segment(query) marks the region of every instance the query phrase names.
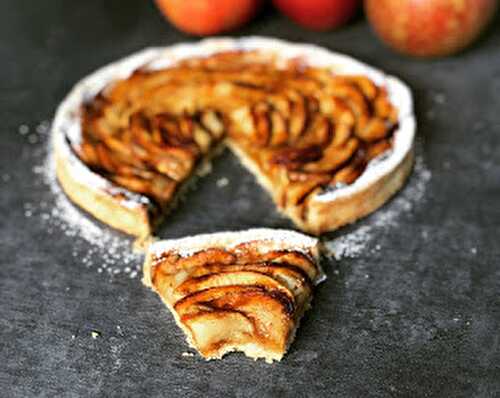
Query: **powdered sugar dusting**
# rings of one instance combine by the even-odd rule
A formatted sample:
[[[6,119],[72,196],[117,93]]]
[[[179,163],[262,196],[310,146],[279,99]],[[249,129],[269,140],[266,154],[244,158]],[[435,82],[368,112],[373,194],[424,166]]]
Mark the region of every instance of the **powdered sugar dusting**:
[[[370,216],[368,225],[361,225],[351,233],[344,234],[324,244],[328,252],[333,255],[336,260],[340,260],[344,258],[355,258],[370,249],[378,251],[382,248],[378,244],[373,248],[373,241],[384,230],[398,226],[400,217],[405,213],[410,213],[423,203],[425,199],[427,186],[432,176],[430,171],[426,166],[418,145],[417,148],[417,154],[413,172],[406,187],[390,202]]]
[[[261,228],[255,228],[242,231],[232,231],[218,232],[210,234],[204,234],[177,239],[157,241],[150,246],[149,250],[152,255],[158,257],[162,256],[165,252],[173,251],[182,256],[189,256],[203,249],[216,247],[233,248],[243,243],[255,241],[261,241],[260,246],[260,252],[265,252],[280,249],[292,248],[308,254],[315,250],[319,240],[295,231],[279,229]]]
[[[370,237],[371,227],[367,226],[362,226],[353,233],[347,234],[326,243],[325,246],[329,252],[333,255],[336,260],[339,260],[343,258],[353,258],[358,256],[364,250],[367,245],[367,241]]]
[[[75,243],[82,240],[89,245],[73,244],[72,256],[87,267],[95,268],[97,272],[112,277],[122,274],[134,279],[138,275],[142,262],[142,256],[132,251],[132,240],[114,231],[109,230],[105,227],[100,225],[87,214],[81,211],[71,203],[58,184],[55,172],[55,164],[51,147],[51,140],[46,136],[50,129],[50,122],[44,121],[34,128],[43,146],[43,150],[34,154],[40,160],[32,169],[33,173],[38,176],[40,181],[49,189],[52,195],[46,200],[24,203],[24,213],[26,217],[37,217],[45,224],[47,233],[56,236],[62,233],[68,237],[75,238]],[[25,132],[25,128],[20,129],[20,133]]]

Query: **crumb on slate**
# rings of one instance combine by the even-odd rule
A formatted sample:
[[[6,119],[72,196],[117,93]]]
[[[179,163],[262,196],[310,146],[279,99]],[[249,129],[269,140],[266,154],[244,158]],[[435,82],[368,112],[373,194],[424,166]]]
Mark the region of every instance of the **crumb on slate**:
[[[226,177],[221,177],[223,178],[219,178],[216,182],[217,187],[220,188],[226,187],[229,183],[229,179]]]

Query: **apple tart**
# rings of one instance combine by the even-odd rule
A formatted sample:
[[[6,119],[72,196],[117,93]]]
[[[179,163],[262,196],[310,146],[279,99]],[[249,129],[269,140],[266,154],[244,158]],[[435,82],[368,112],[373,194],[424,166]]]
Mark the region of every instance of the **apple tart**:
[[[158,241],[149,247],[144,266],[144,283],[155,291],[173,314],[176,322],[186,334],[189,345],[194,348],[206,359],[218,359],[228,352],[239,351],[254,359],[262,358],[269,362],[281,359],[292,341],[301,317],[310,306],[314,285],[323,280],[324,276],[319,263],[318,240],[293,231],[264,229],[254,229],[240,232],[226,232],[195,236],[174,240]]]
[[[190,180],[204,171],[214,155],[227,144],[271,195],[279,210],[292,219],[298,227],[309,233],[320,234],[355,220],[377,209],[402,186],[412,167],[415,124],[410,91],[403,83],[353,59],[312,46],[291,44],[272,39],[246,38],[242,39],[211,39],[192,44],[147,50],[98,71],[77,85],[60,107],[55,118],[54,129],[57,173],[62,186],[72,200],[105,223],[134,235],[150,235]]]

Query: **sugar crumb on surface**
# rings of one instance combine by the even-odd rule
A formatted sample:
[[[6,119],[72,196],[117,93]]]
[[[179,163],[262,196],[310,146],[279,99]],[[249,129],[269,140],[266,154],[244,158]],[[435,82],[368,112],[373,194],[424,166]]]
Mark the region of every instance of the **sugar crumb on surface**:
[[[227,186],[228,184],[229,186],[229,179],[226,177],[221,177],[216,181],[216,185],[218,188],[222,188]]]
[[[18,131],[20,135],[27,135],[30,131],[30,130],[29,126],[25,124],[22,124],[18,127]]]
[[[439,105],[442,105],[446,103],[446,97],[444,93],[440,92],[435,92],[437,93],[433,94],[433,98],[432,96],[434,102]]]
[[[39,140],[39,139],[38,135],[34,134],[30,134],[27,139],[30,144],[34,144],[38,142]]]

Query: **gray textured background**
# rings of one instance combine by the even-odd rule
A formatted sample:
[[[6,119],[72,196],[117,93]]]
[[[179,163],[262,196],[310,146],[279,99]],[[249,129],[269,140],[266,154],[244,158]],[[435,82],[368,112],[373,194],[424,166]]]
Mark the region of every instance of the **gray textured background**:
[[[356,258],[343,260],[326,268],[330,278],[318,289],[313,308],[306,316],[290,352],[281,364],[270,365],[231,355],[221,361],[206,363],[198,357],[183,357],[186,347],[180,332],[158,298],[141,286],[138,279],[114,278],[112,282],[92,268],[86,268],[72,253],[74,243],[81,253],[92,248],[62,234],[47,235],[47,225],[36,217],[26,218],[24,204],[50,200],[51,194],[32,172],[42,144],[31,143],[17,131],[20,125],[36,126],[41,120],[50,119],[59,101],[76,81],[99,66],[144,47],[191,40],[164,23],[149,0],[121,1],[114,0],[56,1],[2,0],[0,7],[0,236],[0,396],[127,396],[131,395],[240,396],[433,396],[500,397],[499,301],[500,285],[500,27],[498,22],[477,46],[463,54],[443,60],[421,62],[399,56],[380,45],[361,18],[340,31],[320,34],[304,31],[270,10],[237,34],[259,34],[315,43],[352,55],[404,78],[414,89],[423,157],[432,174],[424,202],[401,214],[395,226],[378,229],[374,242]],[[161,230],[161,236],[180,236],[191,233],[258,226],[290,226],[274,212],[270,200],[228,152],[216,162],[214,173],[203,180]],[[374,217],[334,234],[338,236],[372,224]],[[232,181],[226,189],[217,189],[214,182],[223,175]],[[90,330],[100,330],[100,337],[92,340]],[[383,211],[390,211],[393,201]]]

